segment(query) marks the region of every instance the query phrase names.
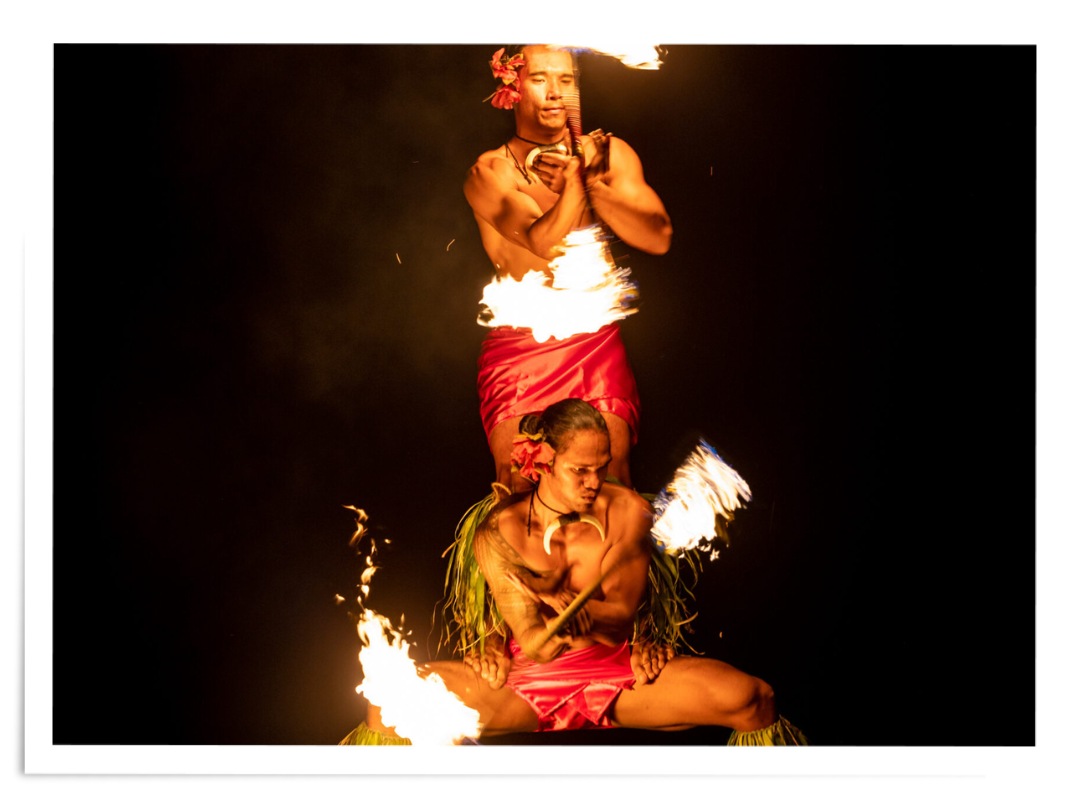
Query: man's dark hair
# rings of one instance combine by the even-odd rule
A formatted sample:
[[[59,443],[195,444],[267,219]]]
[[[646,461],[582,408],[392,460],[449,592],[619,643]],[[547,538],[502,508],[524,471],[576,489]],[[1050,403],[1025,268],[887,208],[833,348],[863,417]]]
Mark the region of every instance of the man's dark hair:
[[[526,415],[519,424],[519,433],[535,434],[542,431],[546,440],[557,453],[561,451],[570,435],[583,430],[594,430],[609,436],[607,425],[601,413],[588,402],[575,398],[568,398],[550,405],[541,415]]]

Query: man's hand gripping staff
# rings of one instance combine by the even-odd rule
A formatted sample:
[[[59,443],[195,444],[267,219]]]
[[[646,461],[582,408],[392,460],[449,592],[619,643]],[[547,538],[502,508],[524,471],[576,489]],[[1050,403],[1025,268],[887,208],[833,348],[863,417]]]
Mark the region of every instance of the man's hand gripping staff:
[[[570,637],[589,635],[593,626],[585,605],[603,584],[624,562],[617,562],[576,595],[566,590],[556,593],[537,592],[528,586],[519,575],[513,572],[506,573],[505,578],[521,593],[536,603],[546,605],[559,615],[546,623],[546,630],[537,634],[537,644],[532,646],[541,651],[552,643],[569,645],[570,640],[564,632],[568,630]],[[631,664],[638,686],[651,682],[660,674],[667,662],[675,657],[674,649],[670,646],[656,645],[646,639],[634,644],[631,660]]]

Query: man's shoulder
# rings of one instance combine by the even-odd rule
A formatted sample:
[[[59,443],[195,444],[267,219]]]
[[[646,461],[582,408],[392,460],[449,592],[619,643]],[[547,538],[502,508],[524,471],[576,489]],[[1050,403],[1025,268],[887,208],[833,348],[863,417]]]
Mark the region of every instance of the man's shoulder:
[[[481,154],[467,172],[465,183],[466,193],[475,192],[486,194],[501,190],[505,191],[516,187],[516,180],[513,167],[498,148]]]
[[[480,155],[469,169],[470,176],[477,172],[496,171],[501,174],[506,169],[512,169],[511,164],[504,154],[502,146],[494,149],[486,151]]]
[[[493,564],[492,559],[517,563],[523,561],[520,552],[525,534],[524,504],[526,495],[518,494],[502,500],[494,505],[477,529],[473,542],[474,553],[482,569],[486,570]]]
[[[604,490],[608,497],[608,515],[629,523],[637,523],[632,527],[636,528],[644,526],[646,530],[651,528],[653,510],[651,504],[643,497],[634,490],[618,484],[609,482],[605,486]]]
[[[504,145],[499,145],[482,153],[476,158],[476,163],[486,162],[496,158],[504,159]]]
[[[529,493],[520,492],[503,498],[494,504],[487,514],[478,531],[478,536],[486,531],[495,532],[505,532],[514,527],[523,516]]]
[[[636,490],[629,488],[614,480],[607,480],[604,484],[604,491],[609,494],[612,501],[617,501],[623,504],[633,506],[642,506],[646,508],[651,508],[648,501],[640,494]]]
[[[641,170],[641,160],[637,153],[626,141],[615,136],[611,136],[608,143],[609,151],[609,163],[612,169],[618,172],[628,172],[635,173]]]

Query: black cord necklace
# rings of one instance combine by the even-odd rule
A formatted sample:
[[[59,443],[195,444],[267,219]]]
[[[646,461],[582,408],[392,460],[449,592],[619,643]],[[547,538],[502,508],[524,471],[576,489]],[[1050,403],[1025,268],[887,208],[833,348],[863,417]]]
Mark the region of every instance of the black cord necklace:
[[[558,144],[558,142],[550,142],[544,143],[532,141],[524,138],[516,133],[512,136],[535,146],[550,146],[548,145]]]
[[[534,491],[535,496],[543,506],[554,512],[560,516],[564,516],[571,512],[561,512],[555,509],[549,505],[541,498],[539,498],[538,491],[538,486]]]
[[[551,555],[551,539],[554,532],[560,527],[577,522],[584,522],[592,525],[599,531],[602,542],[605,538],[604,529],[600,521],[591,515],[574,512],[560,512],[548,505],[538,494],[538,485],[530,492],[530,501],[529,506],[527,536],[531,536],[531,524],[533,513],[534,501],[538,499],[542,505],[559,515],[557,519],[548,525],[544,534],[544,551]]]
[[[537,488],[534,487],[533,491],[530,495],[530,499],[528,520],[527,533],[527,537],[531,537],[531,523],[533,511],[533,506]]]
[[[527,531],[527,537],[531,537],[531,522],[533,515],[534,501],[537,500],[545,507],[559,515],[559,519],[567,518],[568,519],[573,516],[573,512],[560,512],[549,505],[538,496],[538,486],[536,486],[530,494],[530,500],[528,516]]]
[[[513,160],[517,168],[529,184],[532,183],[531,179],[526,170],[520,163],[507,143],[504,147]]]

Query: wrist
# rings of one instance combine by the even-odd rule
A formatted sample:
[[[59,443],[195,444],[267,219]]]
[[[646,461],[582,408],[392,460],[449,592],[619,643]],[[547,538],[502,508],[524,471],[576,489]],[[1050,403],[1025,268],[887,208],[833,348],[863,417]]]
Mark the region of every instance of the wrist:
[[[587,190],[582,179],[578,174],[567,179],[566,183],[560,196],[566,201],[576,204],[586,202]]]

